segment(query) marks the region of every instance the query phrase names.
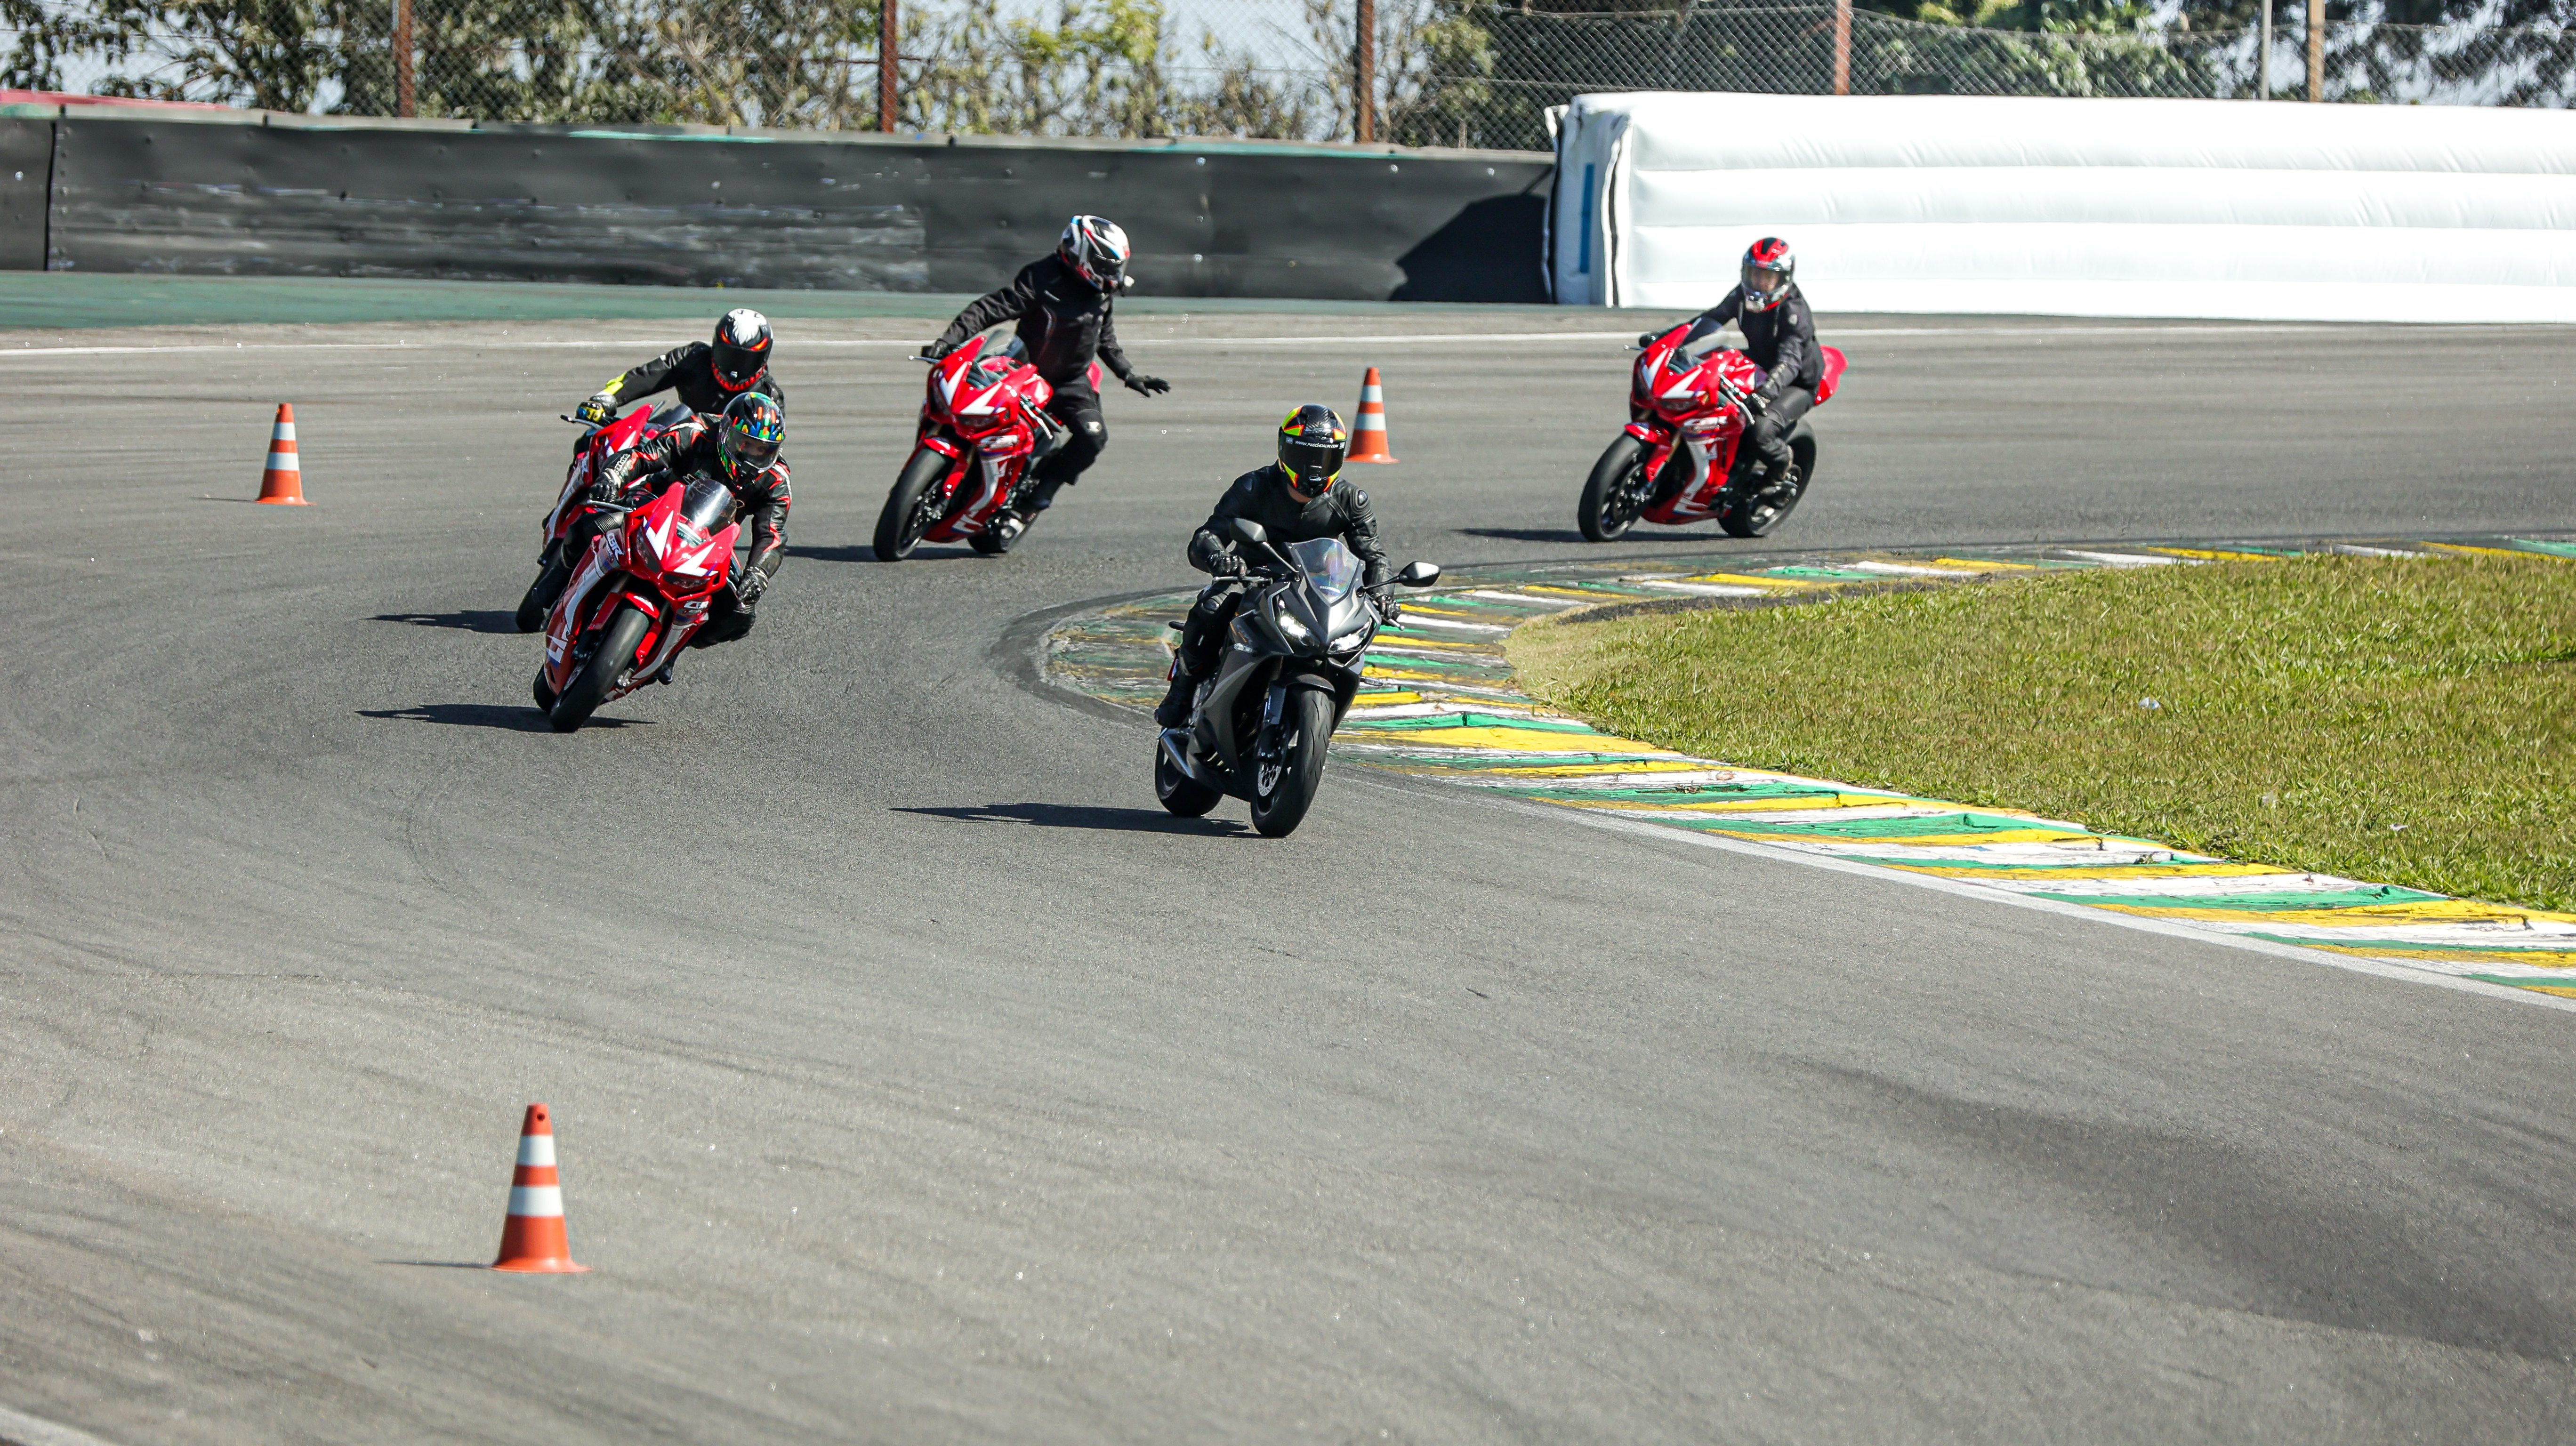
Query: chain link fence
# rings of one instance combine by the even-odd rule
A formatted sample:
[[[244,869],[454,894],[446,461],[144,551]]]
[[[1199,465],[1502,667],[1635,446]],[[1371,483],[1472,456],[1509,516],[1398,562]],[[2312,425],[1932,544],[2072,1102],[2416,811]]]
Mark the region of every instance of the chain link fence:
[[[609,124],[702,123],[824,130],[877,128],[879,117],[879,0],[0,0],[0,85],[340,113]],[[1371,0],[1374,138],[1406,144],[1548,149],[1547,109],[1584,92],[1661,89],[1828,93],[1843,73],[1853,93],[2245,98],[2306,95],[2308,38],[2288,11],[2266,57],[2254,30],[2192,31],[2180,25],[2012,30],[1921,23],[1827,4],[1689,3],[1580,12],[1465,0]],[[1357,131],[1357,0],[900,0],[896,128],[930,132],[1347,139]],[[2357,21],[2324,31],[2324,100],[2565,107],[2576,100],[2576,33],[2559,26],[2415,26]]]

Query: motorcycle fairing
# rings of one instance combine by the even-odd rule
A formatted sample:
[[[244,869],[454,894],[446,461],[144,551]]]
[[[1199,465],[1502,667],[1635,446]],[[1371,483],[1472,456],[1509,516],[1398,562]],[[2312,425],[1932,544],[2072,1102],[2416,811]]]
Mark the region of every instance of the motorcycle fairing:
[[[638,644],[632,680],[648,678],[681,647],[702,623],[715,590],[727,580],[740,527],[733,520],[711,534],[704,529],[720,499],[700,495],[699,516],[689,515],[691,497],[719,484],[684,485],[676,481],[627,516],[622,527],[601,532],[592,542],[575,576],[557,602],[548,628],[545,674],[549,687],[559,694],[569,683],[577,654],[574,644],[623,602],[651,620]],[[602,700],[612,702],[635,690],[633,681]]]
[[[1017,347],[984,340],[959,348],[933,366],[918,444],[978,467],[977,484],[969,492],[953,468],[942,484],[951,489],[939,521],[923,534],[924,541],[948,542],[989,530],[997,513],[1010,501],[1035,454],[1039,428],[1035,421],[1053,395],[1051,386],[1020,357]]]

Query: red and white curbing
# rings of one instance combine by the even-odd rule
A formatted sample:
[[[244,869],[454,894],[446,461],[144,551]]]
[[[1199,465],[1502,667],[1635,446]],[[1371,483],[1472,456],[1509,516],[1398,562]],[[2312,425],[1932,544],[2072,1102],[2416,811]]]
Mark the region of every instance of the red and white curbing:
[[[298,449],[291,403],[281,403],[276,414],[258,502],[276,505],[310,505],[302,492]]]
[[[545,1103],[530,1104],[525,1115],[499,1257],[492,1268],[501,1271],[528,1273],[583,1273],[589,1269],[571,1260],[549,1113]]]

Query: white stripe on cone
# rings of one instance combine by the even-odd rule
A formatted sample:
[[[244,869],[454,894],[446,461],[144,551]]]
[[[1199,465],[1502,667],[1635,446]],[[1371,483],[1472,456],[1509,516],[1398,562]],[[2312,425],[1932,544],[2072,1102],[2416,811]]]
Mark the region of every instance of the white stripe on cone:
[[[564,1213],[560,1186],[512,1186],[507,1213],[513,1216],[538,1218],[561,1217]]]
[[[557,1164],[553,1135],[522,1135],[516,1163],[521,1166],[553,1166]]]
[[[300,471],[297,453],[291,451],[285,452],[272,451],[268,456],[266,466],[271,471]]]

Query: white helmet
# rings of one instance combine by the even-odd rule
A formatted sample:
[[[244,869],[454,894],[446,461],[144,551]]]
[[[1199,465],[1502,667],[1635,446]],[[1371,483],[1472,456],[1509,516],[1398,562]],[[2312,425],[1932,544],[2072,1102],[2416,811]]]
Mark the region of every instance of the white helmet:
[[[1060,239],[1059,254],[1064,263],[1096,288],[1105,292],[1120,290],[1127,284],[1124,272],[1132,251],[1126,234],[1120,227],[1099,216],[1077,215],[1071,218]]]

